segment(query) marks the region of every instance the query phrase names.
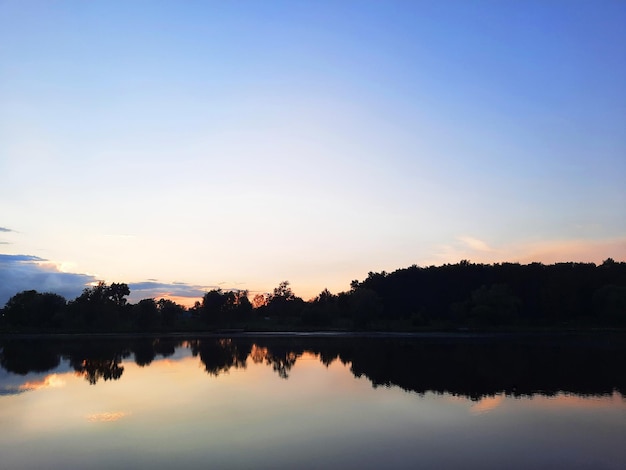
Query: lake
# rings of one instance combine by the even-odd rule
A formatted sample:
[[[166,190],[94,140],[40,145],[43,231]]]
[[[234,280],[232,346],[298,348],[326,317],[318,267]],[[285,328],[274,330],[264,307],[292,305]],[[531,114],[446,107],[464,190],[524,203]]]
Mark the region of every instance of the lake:
[[[9,339],[0,340],[0,467],[9,469],[126,468],[176,469],[201,468],[353,468],[357,469],[402,468],[551,468],[626,469],[626,342],[623,333],[590,335],[420,334],[341,335],[271,334],[254,336],[84,337]]]

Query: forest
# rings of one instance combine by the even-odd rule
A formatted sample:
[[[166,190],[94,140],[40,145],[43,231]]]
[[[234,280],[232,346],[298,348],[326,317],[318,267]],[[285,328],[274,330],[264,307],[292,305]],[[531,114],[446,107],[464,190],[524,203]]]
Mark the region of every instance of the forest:
[[[400,331],[520,329],[549,328],[565,329],[626,328],[626,264],[609,258],[601,264],[568,262],[545,265],[541,263],[522,264],[514,263],[478,264],[467,261],[439,266],[420,267],[415,265],[392,272],[370,272],[364,280],[351,282],[349,291],[334,294],[325,289],[313,299],[306,301],[296,296],[287,281],[282,282],[270,293],[256,295],[250,300],[248,291],[215,289],[205,293],[202,299],[189,309],[169,299],[144,299],[134,304],[128,302],[129,288],[125,283],[99,284],[86,288],[76,299],[68,300],[58,294],[31,290],[16,293],[0,311],[0,333],[88,332],[135,333],[151,332],[328,330],[337,331]]]

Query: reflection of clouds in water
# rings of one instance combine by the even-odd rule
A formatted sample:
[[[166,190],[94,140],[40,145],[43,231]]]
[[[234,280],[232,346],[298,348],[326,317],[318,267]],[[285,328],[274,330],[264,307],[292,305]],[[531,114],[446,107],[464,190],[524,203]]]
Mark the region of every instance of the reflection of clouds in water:
[[[66,386],[66,381],[63,377],[68,374],[62,370],[68,367],[63,365],[58,368],[56,372],[52,374],[38,373],[29,373],[24,376],[15,374],[7,371],[0,367],[0,396],[5,395],[15,395],[30,391],[49,388],[56,388]]]
[[[626,397],[622,396],[619,392],[615,392],[611,395],[603,396],[578,396],[566,393],[558,393],[553,396],[543,396],[539,394],[532,395],[532,403],[531,403],[519,397],[507,397],[519,405],[531,406],[535,409],[540,408],[555,410],[567,408],[584,409],[613,409],[617,406],[621,406],[626,407]],[[471,414],[476,415],[490,412],[504,404],[507,396],[504,393],[499,395],[485,397],[476,402],[471,405],[469,410]],[[461,401],[466,399],[463,397],[451,397],[449,401]]]
[[[97,413],[91,414],[86,416],[86,419],[91,422],[112,422],[117,421],[129,415],[129,413],[118,411],[116,412],[109,412]]]
[[[21,390],[21,389],[9,386],[3,386],[5,387],[0,387],[0,396],[17,395],[22,393],[26,391],[27,390]]]
[[[626,407],[626,397],[615,390],[611,395],[597,396],[576,396],[575,394],[563,393],[559,393],[554,396],[540,396],[542,395],[533,396],[534,401],[533,406],[537,407],[541,406],[550,409],[566,408],[567,407],[575,408],[600,409],[611,409],[617,406],[622,406]]]
[[[472,404],[470,408],[470,413],[475,414],[481,414],[489,412],[500,406],[503,402],[505,398],[504,394],[495,396],[485,397],[476,403]]]
[[[65,380],[57,374],[52,374],[47,376],[43,380],[37,381],[28,381],[20,385],[19,389],[23,391],[31,390],[35,390],[49,388],[57,388],[64,387],[66,384]]]

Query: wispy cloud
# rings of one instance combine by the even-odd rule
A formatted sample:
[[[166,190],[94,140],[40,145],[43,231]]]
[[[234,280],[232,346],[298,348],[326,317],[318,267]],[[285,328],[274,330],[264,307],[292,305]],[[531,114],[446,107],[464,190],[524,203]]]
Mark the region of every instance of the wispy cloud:
[[[0,233],[14,233],[14,230],[4,227],[0,227]],[[0,245],[6,245],[11,244],[10,242],[6,241],[2,240],[4,241],[0,241]]]
[[[622,261],[626,261],[626,237],[600,240],[581,240],[577,239],[569,240],[553,240],[538,242],[516,247],[516,253],[514,257],[517,261],[524,262],[529,262],[538,261],[546,263],[553,263],[563,261],[569,261],[592,262],[599,263],[610,257],[616,260]]]
[[[473,262],[489,263],[500,262],[519,262],[523,263],[540,262],[547,264],[566,261],[599,263],[610,257],[620,261],[626,260],[626,237],[594,240],[590,239],[569,239],[534,241],[528,241],[498,246],[491,246],[475,237],[459,236],[456,240],[448,244],[442,244],[435,248],[433,257],[425,260],[424,264],[455,263],[466,258]]]
[[[425,264],[434,264],[455,263],[464,259],[481,262],[491,262],[499,258],[500,253],[498,249],[492,247],[484,241],[475,237],[464,235],[457,237],[449,243],[436,246],[433,251],[433,256],[426,260]]]
[[[34,289],[40,292],[52,292],[63,296],[68,299],[72,299],[79,295],[88,284],[96,281],[96,277],[86,274],[61,272],[57,266],[51,263],[44,263],[48,260],[36,256],[28,255],[14,255],[0,254],[0,305],[4,306],[10,297],[21,291]]]
[[[490,252],[494,251],[486,242],[477,238],[472,237],[468,236],[460,236],[456,238],[462,242],[468,247],[473,250],[478,251],[486,252]]]

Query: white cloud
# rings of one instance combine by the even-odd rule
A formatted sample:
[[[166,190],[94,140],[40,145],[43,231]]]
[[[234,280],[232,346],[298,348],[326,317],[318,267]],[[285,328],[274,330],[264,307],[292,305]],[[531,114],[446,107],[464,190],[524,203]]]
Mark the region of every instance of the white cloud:
[[[73,300],[88,286],[99,280],[96,276],[82,273],[68,272],[73,263],[54,264],[36,256],[26,255],[14,255],[0,254],[0,307],[5,305],[8,300],[14,295],[25,290],[35,290],[39,292],[52,292],[63,296],[68,300]],[[224,290],[231,290],[225,286],[212,286],[190,284],[179,282],[166,283],[153,280],[142,282],[128,283],[131,293],[128,300],[135,302],[147,298],[171,298],[187,304],[201,298],[207,291],[221,287]],[[110,282],[125,282],[123,280]]]
[[[464,243],[471,249],[477,251],[489,252],[494,251],[487,243],[479,239],[473,237],[467,236],[460,236],[456,238]]]
[[[36,256],[24,255],[12,255],[0,254],[0,306],[4,306],[9,299],[18,292],[29,290],[36,290],[40,292],[52,292],[61,295],[67,299],[72,299],[79,295],[89,283],[96,281],[95,277],[85,274],[62,272],[54,265],[49,263],[44,264],[45,260]]]

